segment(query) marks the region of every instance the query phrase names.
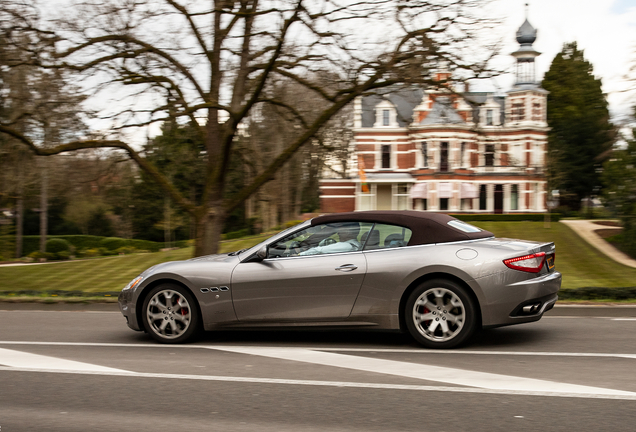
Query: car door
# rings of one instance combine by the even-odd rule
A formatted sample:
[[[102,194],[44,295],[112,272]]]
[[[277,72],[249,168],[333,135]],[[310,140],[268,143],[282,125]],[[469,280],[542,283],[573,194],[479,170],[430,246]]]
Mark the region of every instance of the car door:
[[[350,315],[366,272],[366,260],[361,250],[361,244],[356,251],[341,252],[335,244],[343,228],[338,226],[310,227],[310,233],[295,233],[270,246],[267,258],[259,262],[243,262],[236,266],[232,275],[232,293],[235,311],[239,321],[330,320],[343,319]],[[356,238],[360,240],[372,225],[365,223]],[[308,255],[319,248],[323,252]]]

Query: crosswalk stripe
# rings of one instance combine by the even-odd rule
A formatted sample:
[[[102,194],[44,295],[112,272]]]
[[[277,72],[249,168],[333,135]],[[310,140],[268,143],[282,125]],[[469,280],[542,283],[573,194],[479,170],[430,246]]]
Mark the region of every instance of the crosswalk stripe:
[[[0,365],[19,368],[26,368],[31,370],[44,369],[48,370],[79,371],[102,372],[118,372],[122,373],[127,371],[118,369],[80,362],[53,357],[6,349],[0,348]]]
[[[232,346],[214,346],[214,350],[267,357],[315,364],[397,376],[493,390],[528,392],[553,392],[579,394],[594,394],[636,396],[636,393],[624,391],[520,377],[414,363],[331,353],[299,348],[238,347]]]
[[[579,395],[579,397],[602,397],[636,399],[636,393],[632,392],[520,377],[400,361],[373,358],[329,352],[331,349],[246,346],[199,346],[192,347],[306,363],[416,379],[437,382],[482,390],[487,393],[535,395]],[[173,374],[151,374],[124,370],[47,356],[0,348],[0,370],[96,374],[146,377],[173,376]],[[261,382],[261,379],[234,377],[208,377],[209,380],[233,380],[255,382]],[[308,384],[304,381],[265,379],[266,383],[285,383]],[[445,387],[416,386],[406,386],[438,391],[450,391]],[[343,386],[326,380],[327,385]],[[205,379],[198,375],[192,375],[193,379]],[[157,347],[157,345],[138,345],[145,347]],[[357,383],[350,383],[345,386],[355,386]],[[115,344],[119,346],[127,344]]]

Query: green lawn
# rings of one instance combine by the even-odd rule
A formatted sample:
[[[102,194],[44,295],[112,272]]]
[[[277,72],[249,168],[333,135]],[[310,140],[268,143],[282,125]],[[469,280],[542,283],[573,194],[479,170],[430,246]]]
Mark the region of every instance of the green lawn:
[[[636,286],[636,269],[622,265],[612,260],[579,237],[574,231],[564,224],[551,222],[551,228],[544,228],[544,222],[471,222],[472,224],[492,232],[498,237],[507,237],[538,241],[553,241],[556,246],[556,267],[563,275],[563,288],[597,287],[629,287]]]
[[[69,291],[104,292],[121,290],[130,280],[147,268],[161,262],[188,259],[193,256],[193,247],[163,252],[137,254],[73,261],[36,265],[14,266],[0,266],[0,291],[52,291],[56,290]],[[267,238],[270,234],[222,242],[221,247],[221,252],[227,252],[252,246]]]
[[[128,282],[146,268],[161,262],[186,259],[192,256],[192,247],[172,251],[111,257],[38,265],[0,267],[0,291],[52,291],[56,290],[67,291],[102,292],[118,291]],[[596,287],[628,287],[636,285],[636,270],[614,262],[588,244],[568,227],[560,223],[552,223],[548,230],[542,222],[477,222],[473,224],[493,232],[496,236],[541,241],[554,241],[557,247],[556,264],[557,268],[563,275],[563,288]],[[267,238],[270,234],[223,242],[220,251],[225,252],[249,247]]]

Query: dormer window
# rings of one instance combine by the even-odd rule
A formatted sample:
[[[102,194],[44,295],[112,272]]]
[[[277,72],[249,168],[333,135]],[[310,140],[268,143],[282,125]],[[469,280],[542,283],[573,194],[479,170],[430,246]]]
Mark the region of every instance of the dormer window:
[[[376,115],[375,118],[374,127],[399,127],[397,120],[397,113],[395,108],[391,102],[387,100],[384,100],[375,106],[375,111]]]
[[[488,126],[499,126],[501,122],[500,121],[500,117],[501,105],[496,101],[494,96],[489,95],[486,100],[484,104],[480,109],[479,115],[480,117],[479,121],[481,125]]]

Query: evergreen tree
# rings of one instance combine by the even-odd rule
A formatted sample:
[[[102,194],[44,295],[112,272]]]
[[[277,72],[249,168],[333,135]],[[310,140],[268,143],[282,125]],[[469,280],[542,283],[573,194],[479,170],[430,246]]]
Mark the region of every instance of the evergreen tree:
[[[542,83],[543,88],[551,92],[548,96],[547,121],[551,129],[548,136],[548,179],[550,189],[559,189],[562,203],[574,211],[580,209],[582,199],[598,194],[601,186],[600,174],[602,163],[607,157],[615,140],[615,130],[609,119],[608,103],[601,89],[601,80],[594,77],[592,64],[585,59],[583,51],[578,49],[576,42],[564,44],[563,49],[554,59]]]
[[[622,249],[632,256],[636,258],[636,129],[633,129],[631,139],[627,140],[627,147],[623,149],[614,151],[611,158],[604,165],[603,175],[605,204],[622,220],[624,230],[621,242]]]

